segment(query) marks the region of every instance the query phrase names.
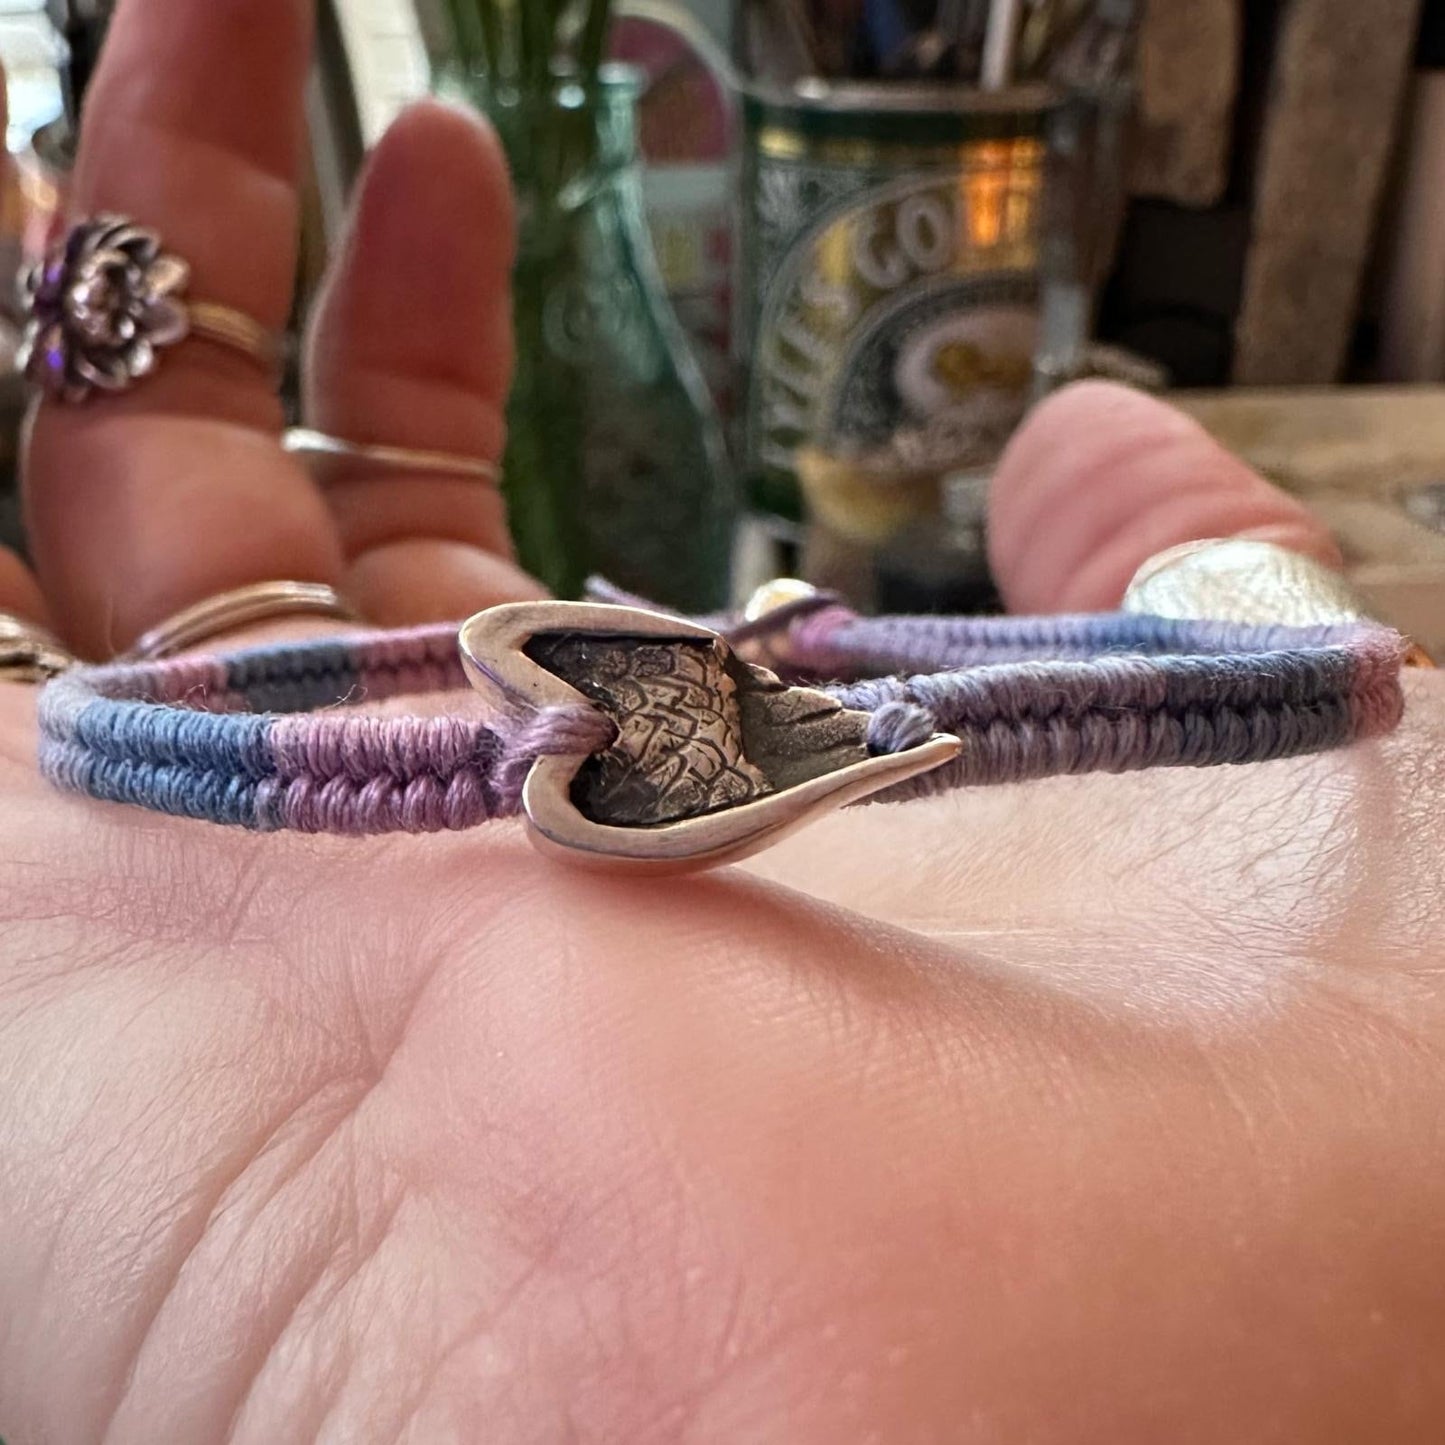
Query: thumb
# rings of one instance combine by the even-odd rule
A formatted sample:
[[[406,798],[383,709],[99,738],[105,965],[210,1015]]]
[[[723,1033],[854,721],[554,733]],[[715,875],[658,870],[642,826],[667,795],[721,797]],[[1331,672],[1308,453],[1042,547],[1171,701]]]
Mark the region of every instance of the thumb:
[[[1338,568],[1344,564],[1330,532],[1319,519],[1222,448],[1196,422],[1153,398],[1110,383],[1084,382],[1055,394],[1035,410],[1007,448],[995,476],[990,508],[990,556],[1005,602],[1015,612],[1106,610],[1117,606],[1135,572],[1149,557],[1181,543],[1215,537],[1245,537],[1279,544]]]

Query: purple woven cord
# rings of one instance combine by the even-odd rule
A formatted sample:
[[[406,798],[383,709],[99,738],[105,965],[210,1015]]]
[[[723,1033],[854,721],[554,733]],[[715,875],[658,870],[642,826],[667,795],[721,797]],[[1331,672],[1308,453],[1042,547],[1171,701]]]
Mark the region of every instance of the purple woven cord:
[[[828,688],[846,706],[875,714],[869,742],[880,752],[907,750],[936,730],[955,734],[966,744],[955,762],[878,796],[875,801],[896,801],[955,788],[1093,771],[1120,772],[1152,767],[1240,764],[1313,752],[1385,734],[1397,725],[1403,713],[1401,638],[1386,628],[1354,624],[1307,632],[1270,628],[1250,634],[1207,624],[1198,641],[1217,649],[1186,657],[1115,653],[1086,663],[1061,661],[980,666],[927,675],[883,678]],[[1225,651],[1250,641],[1297,643],[1294,650]],[[921,641],[904,633],[902,652],[938,645],[938,633]],[[1070,638],[1068,625],[1040,640],[1051,649]],[[873,648],[897,629],[886,625],[867,638]],[[944,632],[944,645],[959,645],[959,639]],[[980,647],[976,632],[964,645]]]
[[[791,623],[781,648],[795,671],[825,679],[856,679],[890,673],[922,673],[1008,662],[1088,661],[1114,654],[1142,657],[1179,657],[1295,651],[1348,643],[1361,629],[1355,624],[1298,628],[1168,619],[1128,614],[1091,614],[1038,617],[862,617],[834,604]]]
[[[1402,715],[1401,638],[1370,624],[1297,630],[1118,616],[1023,619],[863,619],[827,601],[747,628],[782,652],[787,675],[812,679],[847,706],[872,713],[868,744],[877,753],[907,751],[941,730],[959,735],[965,745],[958,760],[885,795],[894,800],[964,786],[1087,771],[1249,762],[1333,747],[1390,730]],[[41,698],[42,768],[60,786],[96,797],[254,828],[355,833],[457,829],[517,813],[526,776],[539,756],[600,753],[616,738],[616,724],[590,704],[546,709],[521,722],[457,716],[393,716],[356,711],[359,704],[465,688],[452,625],[153,664],[76,669],[49,685]]]
[[[590,706],[547,708],[524,721],[370,715],[353,711],[355,705],[394,697],[466,688],[453,626],[355,636],[332,642],[159,663],[74,669],[47,687],[41,698],[41,768],[57,785],[104,799],[137,803],[171,813],[257,828],[357,834],[454,830],[517,814],[526,773],[539,755],[601,751],[616,737],[615,725]],[[257,698],[283,698],[324,711],[253,715],[242,711]]]

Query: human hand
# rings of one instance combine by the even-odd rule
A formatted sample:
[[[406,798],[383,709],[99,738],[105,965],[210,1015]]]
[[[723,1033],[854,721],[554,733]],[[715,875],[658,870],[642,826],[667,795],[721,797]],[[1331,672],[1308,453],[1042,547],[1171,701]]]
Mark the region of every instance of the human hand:
[[[355,840],[241,833],[58,796],[36,776],[33,692],[0,688],[0,1435],[29,1442],[377,1441],[1064,1442],[1434,1440],[1445,1408],[1445,1179],[1439,1169],[1445,692],[1420,675],[1403,732],[1383,744],[1262,767],[1053,781],[836,815],[742,870],[658,886],[576,874],[536,859],[512,824],[446,837]],[[232,585],[284,575],[336,582],[380,625],[461,615],[536,589],[510,565],[499,505],[473,481],[341,479],[322,494],[277,447],[278,409],[248,364],[193,342],[130,398],[41,414],[27,484],[39,581],[3,559],[0,609],[49,616],[77,649],[104,656],[179,606]],[[287,311],[308,9],[303,0],[133,0],[121,9],[88,117],[77,204],[134,213],[196,264],[196,290],[278,325]],[[407,117],[379,151],[312,347],[311,421],[344,436],[497,457],[507,370],[508,201],[494,145],[471,121],[429,105]],[[1320,532],[1164,407],[1088,386],[1041,409],[1003,466],[995,525],[1003,585],[1023,608],[1108,605],[1139,560],[1186,537],[1247,530],[1319,552]]]

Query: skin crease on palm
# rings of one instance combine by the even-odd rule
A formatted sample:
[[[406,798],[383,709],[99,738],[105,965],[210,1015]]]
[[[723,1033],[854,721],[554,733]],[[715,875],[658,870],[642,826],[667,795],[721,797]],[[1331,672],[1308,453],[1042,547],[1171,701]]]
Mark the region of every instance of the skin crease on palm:
[[[0,1434],[13,1445],[365,1442],[726,1442],[849,1445],[1438,1441],[1445,1416],[1445,976],[1445,694],[1437,675],[1415,675],[1403,731],[1382,744],[1265,767],[1054,781],[837,815],[743,869],[661,885],[577,874],[535,858],[514,824],[428,840],[259,837],[56,796],[35,775],[34,692],[0,687]],[[311,576],[344,583],[381,624],[454,615],[537,590],[511,564],[497,503],[473,485],[417,478],[351,478],[320,494],[274,445],[275,408],[245,364],[195,343],[133,398],[39,418],[26,482],[33,549],[50,617],[78,648],[99,656],[194,597],[264,576]],[[430,105],[408,115],[379,150],[311,346],[311,417],[345,435],[496,456],[508,366],[509,199],[494,142],[470,120]],[[198,293],[282,317],[309,14],[302,0],[124,0],[87,122],[79,201],[144,215],[196,262]],[[1330,557],[1320,530],[1170,410],[1130,393],[1086,385],[1039,409],[1000,468],[994,557],[1009,598],[1023,610],[1110,606],[1144,556],[1187,537],[1247,531]],[[0,558],[0,608],[41,614],[36,580]]]

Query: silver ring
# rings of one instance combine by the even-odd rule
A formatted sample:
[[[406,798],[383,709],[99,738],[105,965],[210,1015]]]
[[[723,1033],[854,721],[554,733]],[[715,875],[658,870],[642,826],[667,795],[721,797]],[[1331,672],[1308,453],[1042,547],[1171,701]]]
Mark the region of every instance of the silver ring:
[[[75,660],[47,629],[13,614],[0,613],[0,682],[24,683],[31,684],[47,681],[65,671]]]
[[[379,444],[355,442],[310,429],[294,428],[286,432],[283,439],[284,450],[293,455],[329,462],[359,463],[385,470],[403,470],[415,473],[468,477],[496,485],[501,477],[496,465],[478,458],[450,453]]]
[[[1137,570],[1121,605],[1124,611],[1180,619],[1203,619],[1260,626],[1273,624],[1301,627],[1340,624],[1367,620],[1367,609],[1343,576],[1318,561],[1276,544],[1246,538],[1215,538],[1181,544],[1151,557]]]
[[[320,617],[355,623],[361,620],[354,608],[329,585],[311,582],[275,581],[257,583],[209,597],[179,612],[147,631],[124,656],[127,661],[157,661],[241,628],[267,621],[300,616]]]
[[[1247,538],[1204,539],[1175,546],[1151,557],[1138,569],[1124,596],[1122,611],[1176,619],[1223,621],[1258,626],[1279,625],[1301,627],[1342,624],[1369,620],[1369,609],[1343,576],[1318,561],[1276,544]],[[1436,665],[1423,648],[1407,639],[1406,665],[1431,669]]]
[[[275,334],[244,313],[214,302],[184,300],[192,271],[185,260],[164,250],[159,235],[121,216],[104,215],[80,221],[25,277],[28,320],[20,362],[27,379],[45,395],[71,403],[85,401],[96,392],[123,393],[157,369],[158,352],[188,338],[205,339],[237,351],[273,373],[278,372],[284,348]]]

